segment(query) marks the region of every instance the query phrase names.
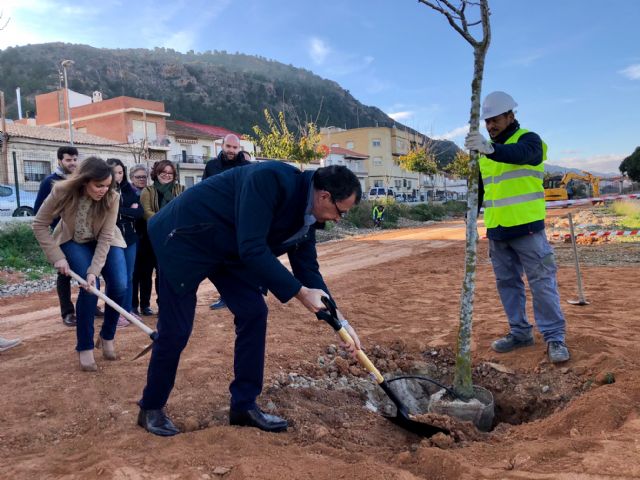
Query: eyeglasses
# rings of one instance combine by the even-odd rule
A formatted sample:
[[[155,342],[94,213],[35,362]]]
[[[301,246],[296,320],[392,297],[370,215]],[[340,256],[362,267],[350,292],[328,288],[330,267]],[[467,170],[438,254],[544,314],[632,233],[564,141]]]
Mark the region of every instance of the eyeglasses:
[[[158,174],[159,175],[174,176],[174,173],[171,171],[163,171]]]
[[[340,217],[343,218],[347,215],[348,211],[342,211],[338,206],[335,200],[331,194],[331,200],[334,205],[335,208]]]
[[[139,180],[146,180],[147,178],[146,174],[145,176],[133,176],[134,179]]]

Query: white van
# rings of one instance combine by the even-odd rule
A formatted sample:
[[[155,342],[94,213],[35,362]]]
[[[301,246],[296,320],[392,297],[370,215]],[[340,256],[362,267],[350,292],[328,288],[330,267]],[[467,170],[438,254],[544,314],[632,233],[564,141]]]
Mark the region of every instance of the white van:
[[[385,189],[384,187],[374,187],[369,190],[368,199],[371,200],[380,199],[389,196],[393,199],[395,196],[393,190],[389,189]]]

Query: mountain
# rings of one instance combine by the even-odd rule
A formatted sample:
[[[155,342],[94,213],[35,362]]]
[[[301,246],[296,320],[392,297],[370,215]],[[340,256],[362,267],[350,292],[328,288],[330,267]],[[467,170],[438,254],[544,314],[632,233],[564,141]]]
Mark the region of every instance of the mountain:
[[[64,43],[49,43],[8,48],[0,51],[0,89],[5,92],[9,117],[17,118],[16,87],[20,87],[23,113],[35,111],[35,95],[61,88],[60,62],[68,58],[76,63],[67,69],[69,88],[83,94],[100,91],[105,99],[123,95],[165,102],[165,108],[174,120],[183,120],[222,126],[246,134],[251,134],[253,125],[266,126],[263,113],[265,108],[273,112],[283,110],[294,131],[297,124],[314,120],[320,127],[333,126],[344,128],[384,126],[413,130],[393,120],[377,107],[363,105],[337,83],[320,77],[309,71],[260,57],[222,51],[190,52],[184,54],[167,48],[143,49],[108,49]],[[455,143],[447,141],[435,141],[439,163],[449,163],[457,151]]]
[[[545,163],[545,171],[553,174],[557,173],[562,174],[569,172],[580,174],[587,170],[575,168],[563,167]],[[592,171],[588,171],[593,175],[602,178],[609,178],[619,176],[620,172],[614,173],[611,172],[607,173]]]

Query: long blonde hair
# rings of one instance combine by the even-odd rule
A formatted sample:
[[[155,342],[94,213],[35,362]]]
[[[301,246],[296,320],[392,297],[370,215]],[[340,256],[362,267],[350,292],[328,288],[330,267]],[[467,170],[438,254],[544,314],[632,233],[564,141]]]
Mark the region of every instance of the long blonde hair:
[[[80,199],[85,193],[85,189],[89,181],[102,181],[111,177],[112,181],[106,194],[98,201],[93,201],[91,205],[95,218],[99,218],[105,215],[111,206],[117,195],[114,190],[115,186],[115,182],[112,169],[104,160],[98,157],[92,156],[82,161],[74,173],[70,175],[67,179],[59,181],[54,184],[53,189],[56,194],[61,194],[61,199],[54,209],[54,214],[58,215],[66,209],[76,210]]]

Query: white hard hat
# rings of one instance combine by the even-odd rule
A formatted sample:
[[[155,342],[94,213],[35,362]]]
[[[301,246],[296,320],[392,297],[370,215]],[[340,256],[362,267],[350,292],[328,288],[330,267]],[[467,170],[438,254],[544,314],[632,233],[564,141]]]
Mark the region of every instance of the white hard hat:
[[[482,105],[482,109],[480,119],[483,120],[511,111],[518,105],[513,98],[507,93],[500,91],[495,91],[486,96]]]

